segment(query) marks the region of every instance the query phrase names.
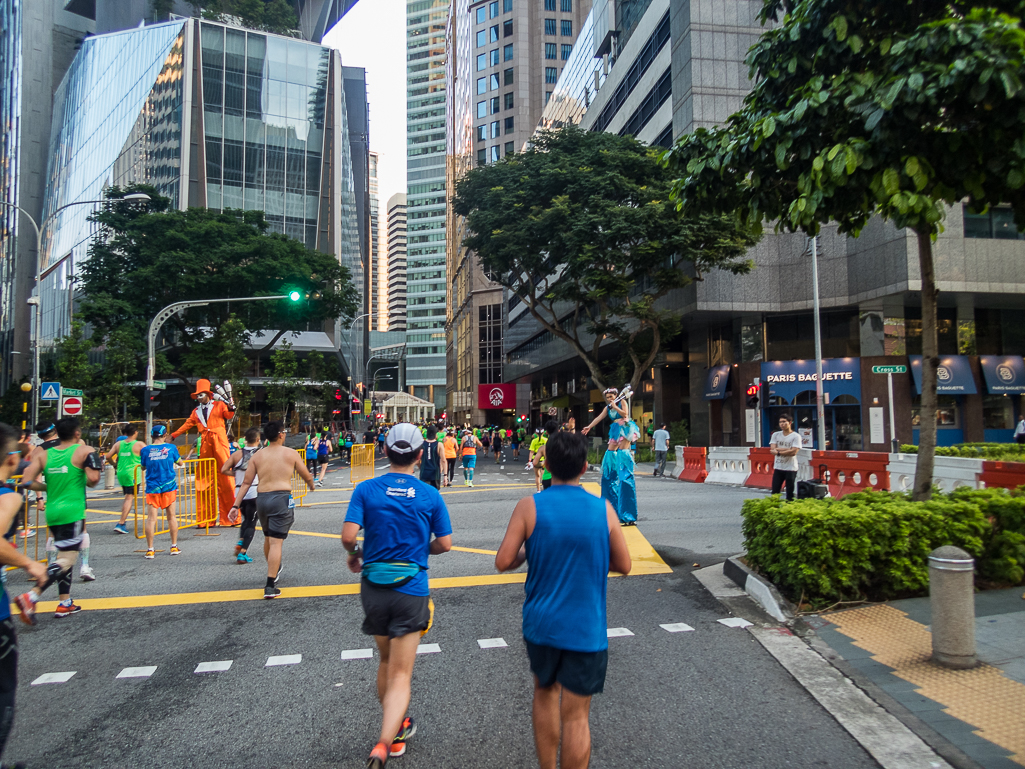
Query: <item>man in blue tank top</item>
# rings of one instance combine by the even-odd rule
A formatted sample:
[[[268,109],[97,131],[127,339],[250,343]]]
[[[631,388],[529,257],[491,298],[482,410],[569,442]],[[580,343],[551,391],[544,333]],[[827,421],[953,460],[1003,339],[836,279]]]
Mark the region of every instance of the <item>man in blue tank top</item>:
[[[608,657],[606,606],[607,575],[610,569],[625,574],[631,570],[631,558],[614,508],[605,500],[587,493],[579,484],[588,467],[586,438],[576,432],[557,432],[546,442],[546,467],[552,474],[552,487],[518,502],[496,557],[496,569],[506,572],[528,562],[525,602],[523,608],[523,632],[535,684],[533,714],[536,748],[541,769],[555,769],[561,743],[561,769],[586,769],[590,756],[589,706],[592,695],[603,691]]]

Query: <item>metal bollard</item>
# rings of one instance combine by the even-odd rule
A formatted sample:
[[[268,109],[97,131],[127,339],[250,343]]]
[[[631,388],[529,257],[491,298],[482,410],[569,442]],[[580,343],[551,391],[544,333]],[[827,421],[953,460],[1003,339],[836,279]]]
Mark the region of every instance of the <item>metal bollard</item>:
[[[115,467],[109,463],[104,466],[104,490],[110,490],[115,487],[116,473]]]
[[[974,560],[968,553],[954,546],[945,546],[936,549],[928,556],[932,623],[932,660],[947,667],[958,669],[970,668],[977,665],[975,637],[974,576]]]

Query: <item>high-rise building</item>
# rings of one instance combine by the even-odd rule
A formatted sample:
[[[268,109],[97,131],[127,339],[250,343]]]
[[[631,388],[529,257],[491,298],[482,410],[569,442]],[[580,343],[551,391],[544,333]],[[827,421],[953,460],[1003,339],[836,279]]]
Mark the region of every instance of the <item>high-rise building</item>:
[[[407,266],[407,194],[398,192],[387,201],[387,271],[388,331],[406,330],[407,286],[406,270]]]
[[[381,331],[386,330],[380,326],[381,305],[379,259],[379,208],[378,185],[378,171],[379,155],[375,152],[369,152],[369,203],[370,217],[369,240],[369,294],[367,298],[367,311],[369,315],[369,326],[372,331]]]
[[[453,196],[455,183],[472,167],[492,163],[520,150],[531,138],[562,70],[572,55],[575,39],[591,9],[591,0],[484,0],[453,0],[446,32],[447,73],[448,197]],[[504,288],[490,279],[475,254],[462,247],[466,223],[450,211],[447,223],[448,321],[447,355],[448,381],[447,409],[461,421],[476,423],[501,423],[503,414],[511,420],[517,407],[528,407],[529,387],[500,401],[496,409],[491,385],[503,383],[504,339],[509,325]]]
[[[449,8],[448,0],[410,0],[407,4],[407,195],[408,239],[406,273],[407,281],[407,354],[406,383],[412,394],[444,407],[446,374],[445,348],[446,300],[446,235],[445,30]]]

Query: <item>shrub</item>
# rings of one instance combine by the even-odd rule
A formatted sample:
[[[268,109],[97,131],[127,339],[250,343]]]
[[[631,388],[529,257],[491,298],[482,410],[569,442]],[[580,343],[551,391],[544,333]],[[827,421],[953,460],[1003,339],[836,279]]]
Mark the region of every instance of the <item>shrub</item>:
[[[936,456],[946,456],[997,461],[1006,461],[1025,462],[1025,445],[1010,443],[965,443],[952,446],[937,447],[935,451]],[[904,444],[900,446],[900,453],[918,454],[918,446]]]
[[[943,545],[956,545],[975,557],[979,579],[1004,584],[1021,582],[1025,576],[1025,495],[1000,489],[958,489],[948,495],[936,494],[930,502],[916,503],[905,494],[867,491],[837,499],[801,500],[785,504],[779,496],[746,500],[743,507],[744,531],[748,563],[796,600],[803,594],[813,605],[845,600],[881,600],[923,593],[928,588],[928,553]]]

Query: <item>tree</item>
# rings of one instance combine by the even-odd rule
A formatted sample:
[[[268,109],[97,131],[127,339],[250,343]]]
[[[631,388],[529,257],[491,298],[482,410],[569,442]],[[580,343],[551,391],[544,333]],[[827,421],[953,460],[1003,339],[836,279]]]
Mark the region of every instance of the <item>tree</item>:
[[[222,21],[222,17],[229,16],[238,18],[244,26],[255,29],[259,29],[280,34],[290,32],[298,28],[299,23],[295,13],[286,0],[190,0],[190,4],[206,18]],[[162,0],[154,0],[155,10]]]
[[[84,330],[86,325],[79,319],[73,319],[70,332],[56,341],[55,347],[57,355],[56,366],[57,375],[63,387],[82,390],[84,392],[91,389],[98,367],[89,362],[89,354],[93,347],[92,340],[85,337]]]
[[[992,0],[986,3],[955,2],[832,0],[766,0],[760,18],[780,24],[762,35],[747,57],[754,86],[740,111],[723,126],[685,136],[665,156],[670,169],[679,176],[672,191],[682,212],[737,212],[751,225],[774,220],[778,229],[816,234],[824,221],[837,221],[840,232],[856,236],[872,215],[876,214],[916,233],[922,286],[923,378],[920,437],[914,499],[930,498],[936,434],[936,372],[938,365],[935,280],[932,247],[947,206],[963,200],[973,210],[1010,202],[1019,227],[1025,227],[1025,137],[1025,96],[1021,80],[1025,49],[1019,2]]]
[[[282,419],[286,415],[289,406],[297,401],[303,395],[303,389],[299,383],[298,370],[298,361],[294,350],[289,342],[285,341],[271,356],[273,381],[267,385],[267,398],[274,410],[282,412]]]
[[[123,328],[110,332],[103,346],[104,359],[103,366],[95,373],[93,386],[87,401],[90,410],[103,420],[120,421],[126,411],[132,411],[139,401],[138,390],[134,390],[126,384],[139,373],[141,357],[142,341],[132,328]],[[89,344],[98,345],[95,337]]]
[[[89,248],[89,257],[78,269],[82,317],[103,335],[114,329],[132,327],[144,340],[150,321],[162,307],[177,301],[284,294],[294,289],[311,297],[303,301],[263,301],[240,305],[214,304],[180,313],[167,322],[179,348],[190,349],[208,339],[210,328],[219,328],[233,312],[245,328],[276,330],[263,350],[270,350],[282,335],[341,317],[352,318],[357,312],[359,295],[348,270],[332,256],[308,249],[301,242],[270,231],[262,212],[229,210],[222,213],[202,208],[172,210],[169,199],[158,195],[154,188],[141,185],[125,189],[109,188],[106,197],[113,199],[134,191],[146,192],[153,199],[145,211],[127,203],[113,202],[91,218],[101,228]]]
[[[216,331],[201,342],[190,347],[182,356],[182,369],[194,376],[208,378],[217,384],[227,379],[231,384],[236,411],[245,413],[252,399],[253,392],[247,376],[252,365],[245,351],[250,342],[250,334],[235,314],[230,314],[228,318]]]
[[[742,275],[752,268],[744,253],[757,239],[730,216],[680,216],[669,198],[671,176],[658,161],[657,152],[632,138],[599,132],[584,132],[574,127],[536,134],[532,149],[470,171],[458,182],[452,206],[456,214],[466,217],[469,233],[462,245],[476,253],[492,279],[509,289],[548,332],[570,344],[587,365],[598,388],[604,388],[617,363],[603,360],[602,348],[607,340],[615,341],[630,360],[630,383],[635,389],[665,342],[679,332],[680,320],[657,305],[668,292],[687,286],[715,268]]]

